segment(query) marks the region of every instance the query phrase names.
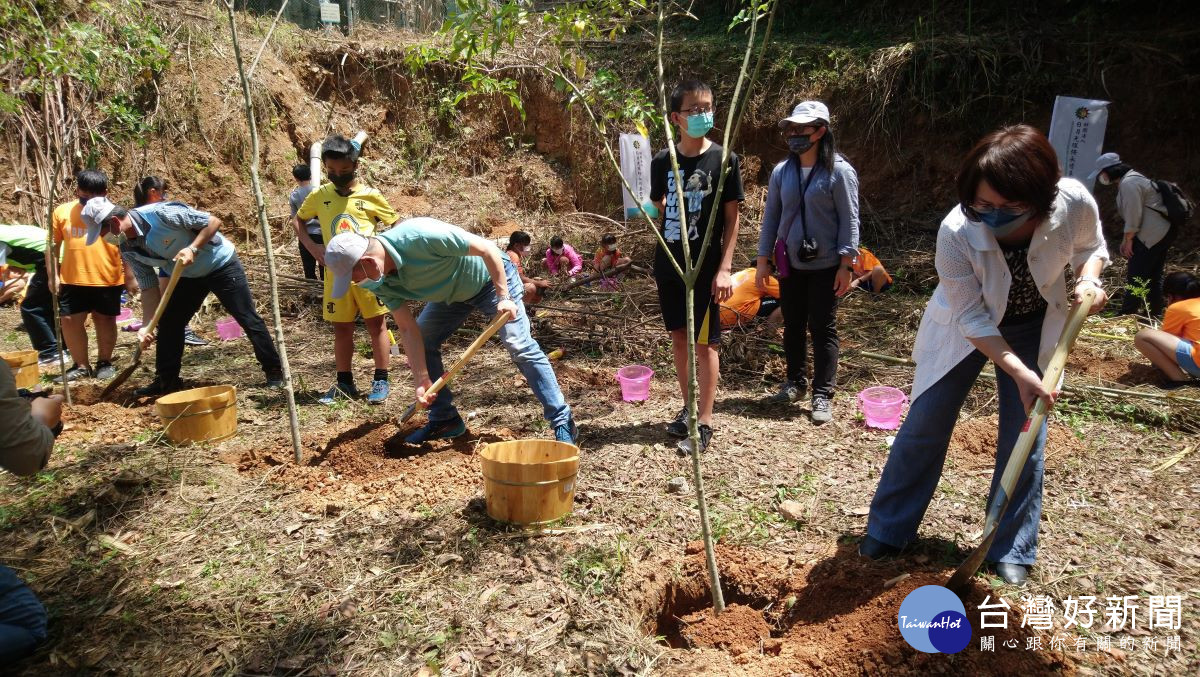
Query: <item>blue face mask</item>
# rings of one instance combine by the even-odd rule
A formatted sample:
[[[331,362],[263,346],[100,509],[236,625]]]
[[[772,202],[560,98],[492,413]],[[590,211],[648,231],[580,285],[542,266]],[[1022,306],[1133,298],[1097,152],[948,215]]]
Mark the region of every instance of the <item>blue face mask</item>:
[[[357,283],[358,288],[373,292],[378,290],[384,283],[384,277],[380,276],[379,278],[373,279],[365,279]]]
[[[714,114],[711,112],[693,114],[687,117],[687,135],[693,138],[702,138],[713,128]]]
[[[1003,237],[1014,232],[1026,223],[1033,212],[1029,211],[1016,215],[1008,214],[999,209],[995,209],[990,212],[978,214],[980,222],[988,226],[995,237]]]

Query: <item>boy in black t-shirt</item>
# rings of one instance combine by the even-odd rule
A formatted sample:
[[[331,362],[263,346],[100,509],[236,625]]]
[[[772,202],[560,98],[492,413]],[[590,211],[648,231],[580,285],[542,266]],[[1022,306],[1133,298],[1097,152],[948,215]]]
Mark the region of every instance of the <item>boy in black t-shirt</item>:
[[[660,151],[651,162],[651,198],[662,216],[663,236],[669,248],[656,247],[654,270],[664,323],[671,336],[674,361],[682,394],[687,392],[687,347],[685,329],[686,291],[682,280],[671,265],[668,255],[683,266],[681,211],[685,219],[690,253],[700,270],[693,293],[698,382],[698,412],[701,452],[707,447],[712,434],[712,413],[719,370],[718,344],[720,335],[719,304],[732,295],[731,266],[738,228],[740,202],[744,199],[738,157],[730,152],[725,182],[719,204],[715,195],[720,177],[722,148],[705,137],[713,125],[715,106],[711,87],[697,80],[687,80],[675,87],[670,100],[670,120],[677,128],[676,152],[683,189],[683,199],[680,203],[668,148]],[[686,406],[666,428],[671,436],[687,438]],[[699,260],[699,252],[714,206],[718,208],[710,244],[703,261]],[[690,453],[690,443],[685,439],[678,444],[681,452]]]

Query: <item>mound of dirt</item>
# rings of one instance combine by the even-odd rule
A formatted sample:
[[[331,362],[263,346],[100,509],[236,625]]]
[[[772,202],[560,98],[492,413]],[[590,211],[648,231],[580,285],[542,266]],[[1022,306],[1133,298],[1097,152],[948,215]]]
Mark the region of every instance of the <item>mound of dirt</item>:
[[[764,641],[770,638],[770,629],[762,612],[741,604],[730,604],[718,617],[707,610],[697,611],[680,619],[681,624],[680,635],[689,646],[718,648],[736,654],[758,649]]]
[[[132,396],[132,386],[125,384],[103,402],[99,397],[104,388],[104,384],[72,384],[71,389],[72,405],[64,408],[63,418],[64,429],[59,441],[75,443],[90,443],[102,441],[115,444],[127,442],[148,430],[161,428],[161,421],[154,411],[152,399],[137,399]]]
[[[954,430],[947,454],[958,466],[967,469],[981,469],[994,467],[995,463],[998,429],[998,416],[993,416],[960,419]],[[1064,425],[1052,422],[1048,427],[1045,449],[1046,465],[1050,466],[1064,458],[1083,454],[1087,452],[1087,444],[1076,436],[1070,428]]]
[[[673,562],[660,562],[645,576],[647,630],[663,637],[675,648],[711,648],[730,654],[724,661],[710,652],[677,653],[682,674],[692,670],[708,674],[774,675],[798,672],[805,674],[922,674],[947,672],[957,674],[1038,674],[1071,670],[1071,658],[1059,651],[1002,650],[1003,643],[1011,640],[1023,648],[1033,631],[1021,627],[1019,604],[1013,604],[1007,628],[988,628],[986,635],[994,635],[997,652],[979,652],[978,606],[993,592],[976,580],[962,599],[975,632],[965,651],[952,655],[923,653],[909,646],[900,635],[897,618],[900,605],[910,592],[920,586],[944,584],[952,572],[932,566],[911,570],[911,561],[875,562],[858,557],[854,544],[842,544],[824,560],[798,566],[788,559],[749,549],[718,546],[717,553],[728,607],[720,616],[712,616],[702,548],[691,543],[680,574],[668,581]],[[765,628],[771,637],[759,634]]]
[[[469,499],[482,491],[482,477],[475,450],[480,444],[515,439],[518,435],[505,428],[477,435],[470,434],[451,440],[442,440],[419,446],[405,444],[402,435],[410,432],[389,421],[363,424],[341,433],[329,440],[317,454],[308,458],[306,464],[297,466],[290,463],[292,451],[290,445],[277,447],[264,453],[249,449],[235,457],[225,458],[243,472],[256,473],[273,467],[273,478],[318,495],[327,507],[337,508],[383,502],[396,507],[413,508]]]
[[[1143,359],[1132,361],[1125,357],[1108,354],[1093,354],[1082,351],[1077,351],[1069,357],[1066,369],[1072,382],[1076,383],[1105,385],[1118,384],[1129,386],[1147,385],[1160,386],[1164,384],[1163,374]]]

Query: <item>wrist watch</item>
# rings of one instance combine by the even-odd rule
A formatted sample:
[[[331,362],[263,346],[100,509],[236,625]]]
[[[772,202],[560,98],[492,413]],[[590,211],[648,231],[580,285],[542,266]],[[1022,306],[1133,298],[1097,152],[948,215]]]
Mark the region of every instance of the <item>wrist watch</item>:
[[[1089,282],[1099,289],[1103,290],[1103,284],[1099,277],[1089,275],[1085,275],[1078,278],[1077,282]]]
[[[198,254],[199,250],[199,248],[194,245],[189,245],[185,248],[191,250],[193,254],[194,255]]]

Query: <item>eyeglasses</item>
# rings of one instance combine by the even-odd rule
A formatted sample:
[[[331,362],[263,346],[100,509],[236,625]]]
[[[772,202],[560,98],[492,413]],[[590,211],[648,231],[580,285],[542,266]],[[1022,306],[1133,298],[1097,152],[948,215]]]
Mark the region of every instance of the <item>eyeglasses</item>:
[[[689,115],[711,113],[715,110],[713,106],[696,106],[689,109],[682,109],[681,112]]]
[[[796,134],[808,136],[815,133],[822,128],[818,125],[806,125],[802,126],[793,124],[784,128],[782,131],[783,136],[787,137]]]
[[[976,214],[981,215],[989,214],[997,210],[1006,215],[1011,216],[1020,216],[1030,210],[1029,206],[1021,204],[1015,204],[999,207],[986,203],[981,203],[977,202],[969,205],[968,208]]]

